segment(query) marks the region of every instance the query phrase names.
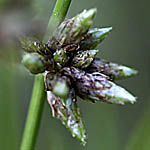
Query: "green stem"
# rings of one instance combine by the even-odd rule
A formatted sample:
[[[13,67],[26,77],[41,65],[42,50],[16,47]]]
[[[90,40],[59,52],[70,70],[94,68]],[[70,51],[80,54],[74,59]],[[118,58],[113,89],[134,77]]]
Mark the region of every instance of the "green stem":
[[[23,136],[20,150],[34,150],[34,145],[35,147],[36,140],[38,133],[39,128],[42,114],[44,105],[45,98],[44,85],[44,78],[42,74],[38,74],[40,75],[36,75],[35,79],[34,84],[31,101],[30,102],[29,110],[26,123],[24,132]],[[50,20],[48,26],[47,31],[45,35],[44,40],[45,41],[49,39],[52,32],[64,19],[66,15],[71,2],[71,0],[57,0],[56,4],[54,9]]]
[[[50,19],[48,25],[47,31],[44,38],[44,41],[48,41],[46,40],[51,38],[50,37],[52,36],[52,34],[58,25],[64,20],[70,5],[71,1],[72,0],[57,0],[55,6],[55,7],[52,14]]]
[[[32,95],[32,96],[29,108],[28,116],[27,118],[26,125],[23,137],[21,146],[21,150],[33,150],[34,148],[35,143],[39,127],[41,118],[44,105],[44,101],[45,97],[44,88],[43,75],[37,75],[35,79]]]

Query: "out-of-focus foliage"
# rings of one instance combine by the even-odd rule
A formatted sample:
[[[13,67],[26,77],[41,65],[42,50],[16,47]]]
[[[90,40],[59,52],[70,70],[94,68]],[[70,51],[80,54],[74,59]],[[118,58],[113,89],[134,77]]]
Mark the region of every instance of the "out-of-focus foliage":
[[[15,129],[17,125],[16,119],[17,115],[17,111],[13,111],[15,110],[15,106],[13,104],[14,99],[16,96],[16,88],[13,88],[15,77],[12,72],[7,69],[9,68],[4,68],[7,66],[4,64],[0,64],[0,71],[1,75],[0,82],[0,119],[1,117],[0,125],[0,132],[1,134],[0,139],[1,143],[0,141],[1,148],[8,150],[11,146],[13,150],[14,149],[18,146],[16,144],[18,139],[17,136],[14,137],[12,136],[16,134],[16,129]],[[9,146],[7,142],[7,141],[9,141]],[[7,80],[5,78],[6,76]]]
[[[150,4],[150,0],[135,0],[129,1],[115,0],[111,1],[97,0],[89,1],[91,0],[74,0],[69,10],[68,18],[70,18],[85,8],[97,7],[98,11],[94,26],[100,25],[103,27],[108,25],[113,27],[113,30],[109,38],[98,48],[101,50],[99,54],[102,58],[110,59],[114,62],[122,63],[123,62],[139,70],[139,74],[137,77],[118,82],[127,87],[135,93],[138,97],[137,104],[125,106],[124,107],[98,103],[96,105],[92,105],[85,102],[80,102],[79,104],[82,110],[83,117],[85,118],[85,123],[87,124],[88,136],[89,137],[87,146],[84,148],[76,142],[59,122],[51,117],[49,107],[47,103],[45,105],[43,117],[36,147],[36,150],[46,149],[57,150],[85,150],[83,149],[90,150],[92,149],[97,150],[104,149],[118,150],[128,148],[125,150],[131,150],[133,145],[138,146],[134,143],[139,143],[141,147],[144,143],[143,149],[146,150],[150,147],[146,142],[150,133],[149,122],[149,113],[144,111],[148,95],[150,79],[149,58],[150,54],[149,50],[150,48],[149,44],[150,22],[149,18],[150,10],[149,8]],[[0,0],[0,72],[0,149],[7,150],[16,150],[19,146],[23,130],[25,120],[28,108],[28,104],[32,89],[32,75],[29,79],[27,72],[19,65],[21,58],[21,52],[19,44],[17,42],[17,36],[21,34],[26,35],[31,35],[41,39],[45,31],[46,25],[54,4],[54,0],[45,0],[31,1],[25,0],[21,1],[17,0]],[[43,9],[43,13],[39,18],[36,13],[41,11],[35,11],[36,7],[33,8],[34,3],[41,9]],[[17,69],[13,74],[14,69],[11,64],[14,64],[14,62],[18,62]],[[11,52],[16,55],[13,59],[13,63],[9,63],[13,56],[7,54]],[[126,144],[131,143],[127,140],[132,140],[135,138],[134,142],[127,146]],[[142,118],[139,125],[139,118]]]
[[[144,112],[141,114],[141,118],[140,119],[137,123],[137,126],[130,138],[128,139],[128,143],[126,147],[127,147],[126,150],[149,150],[150,146],[150,136],[149,132],[150,124],[150,102],[147,102],[145,108]]]

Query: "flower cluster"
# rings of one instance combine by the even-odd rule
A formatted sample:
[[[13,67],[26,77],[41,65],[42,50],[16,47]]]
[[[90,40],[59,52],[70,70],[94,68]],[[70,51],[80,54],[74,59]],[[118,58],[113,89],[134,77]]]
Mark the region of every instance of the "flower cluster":
[[[98,52],[96,48],[99,43],[101,43],[112,29],[111,27],[103,28],[98,28],[90,29],[94,18],[96,14],[96,9],[92,9],[88,10],[85,10],[76,16],[70,19],[63,21],[57,28],[53,34],[52,38],[45,43],[40,42],[36,39],[30,38],[22,38],[21,43],[23,48],[25,52],[22,62],[27,69],[33,74],[43,73],[45,80],[45,88],[47,92],[47,98],[52,110],[52,115],[60,119],[62,123],[66,126],[73,136],[77,138],[84,146],[86,142],[86,133],[83,120],[79,109],[77,105],[77,96],[85,100],[92,102],[100,101],[113,104],[118,104],[133,103],[137,100],[135,97],[123,88],[115,84],[114,81],[119,79],[123,79],[135,75],[137,71],[128,67],[124,66],[114,63],[95,57]]]

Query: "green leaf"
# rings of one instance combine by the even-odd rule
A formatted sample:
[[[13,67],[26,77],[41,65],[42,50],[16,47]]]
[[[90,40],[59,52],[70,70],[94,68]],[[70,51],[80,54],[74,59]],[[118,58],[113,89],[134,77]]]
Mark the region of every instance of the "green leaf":
[[[145,106],[145,110],[144,111],[141,115],[141,117],[139,121],[138,120],[137,125],[134,131],[132,132],[125,149],[128,150],[149,150],[150,146],[150,133],[149,135],[150,131],[150,118],[149,120],[150,112],[150,107],[149,109],[150,104],[149,101],[148,101]]]

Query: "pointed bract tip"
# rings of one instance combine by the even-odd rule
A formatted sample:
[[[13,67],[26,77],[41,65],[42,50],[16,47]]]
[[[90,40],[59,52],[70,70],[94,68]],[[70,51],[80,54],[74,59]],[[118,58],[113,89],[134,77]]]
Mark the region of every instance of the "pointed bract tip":
[[[90,54],[95,57],[96,55],[99,51],[100,50],[90,50]]]
[[[115,73],[116,71],[116,79],[123,79],[134,76],[138,73],[138,71],[129,67],[120,65],[113,63],[115,64],[111,63],[110,64],[111,68],[114,69]]]
[[[86,146],[87,142],[86,139],[87,141],[87,137],[86,136],[81,139],[81,144],[84,146]]]
[[[138,74],[138,71],[132,68],[128,68],[130,69],[130,76],[133,76]]]
[[[82,128],[82,132],[80,126],[76,126],[72,131],[73,131],[72,136],[77,138],[82,145],[85,146],[87,142],[87,137],[85,127],[83,130]],[[82,126],[81,125],[81,127],[82,127]],[[76,128],[77,127],[79,128]]]
[[[96,15],[97,11],[97,9],[95,8],[94,8],[87,10],[83,10],[81,13],[76,16],[76,17],[81,19],[85,19],[89,21],[91,20],[92,21]]]
[[[97,29],[97,33],[101,33],[99,35],[100,37],[105,36],[111,32],[112,31],[112,27],[108,27],[104,28],[97,28],[95,30]]]
[[[93,19],[94,19],[95,15],[96,17],[97,9],[95,8],[91,8],[93,9],[89,9],[86,13],[87,13],[87,17]]]
[[[112,31],[113,28],[111,27],[105,27],[107,28],[102,28],[105,32],[109,32]]]
[[[110,32],[112,29],[112,27],[109,27],[105,28],[94,28],[89,30],[85,36],[85,38],[81,43],[81,49],[95,49],[98,45],[99,44],[103,41]]]
[[[133,76],[137,74],[139,72],[137,70],[127,67],[123,66],[122,68],[124,69],[126,75],[129,76]]]
[[[110,99],[108,100],[112,103],[117,104],[122,104],[122,105],[127,103],[131,103],[132,104],[136,102],[136,97],[135,97],[130,93],[128,91],[121,87],[116,85],[117,84],[112,83],[112,87],[108,92],[107,90],[106,94]]]

